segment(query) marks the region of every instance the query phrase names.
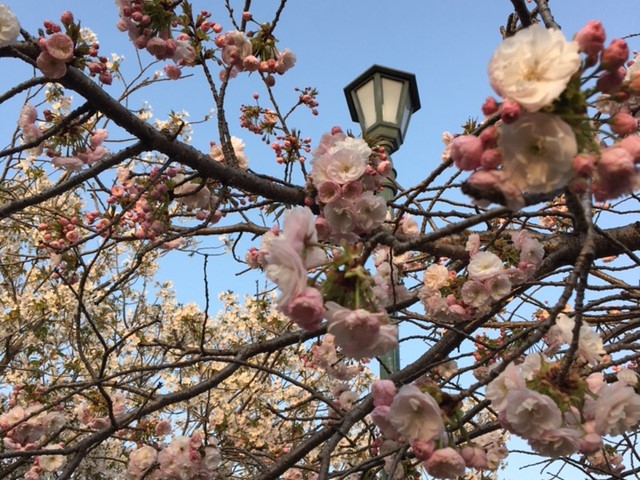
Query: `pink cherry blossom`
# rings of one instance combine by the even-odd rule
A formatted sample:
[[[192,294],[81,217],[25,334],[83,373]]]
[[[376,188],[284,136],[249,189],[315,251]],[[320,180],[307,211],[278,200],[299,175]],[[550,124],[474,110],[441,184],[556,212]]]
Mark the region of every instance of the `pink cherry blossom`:
[[[448,270],[445,266],[435,263],[428,266],[423,275],[423,294],[426,295],[436,293],[450,282],[451,278]]]
[[[614,145],[626,150],[632,157],[635,163],[640,163],[640,136],[636,135],[629,135]]]
[[[456,166],[462,170],[475,170],[481,166],[481,158],[483,151],[483,145],[481,140],[477,137],[473,135],[463,135],[453,139],[451,143],[451,148],[450,155]]]
[[[42,51],[36,59],[36,65],[46,77],[53,79],[58,79],[63,77],[67,71],[67,67],[64,61],[55,58],[45,51]]]
[[[460,454],[464,460],[467,467],[470,468],[480,469],[484,469],[488,468],[487,456],[485,450],[481,448],[473,446],[465,446],[460,450]]]
[[[397,345],[397,327],[388,324],[388,318],[385,312],[373,313],[363,309],[352,310],[343,307],[334,302],[327,302],[325,306],[326,310],[325,316],[328,322],[327,331],[335,336],[335,342],[343,351],[346,355],[352,358],[370,358],[385,353]]]
[[[521,104],[526,111],[535,112],[552,103],[563,91],[573,75],[580,67],[581,61],[577,42],[567,42],[560,30],[548,29],[540,24],[535,24],[519,31],[514,35],[506,38],[498,47],[490,60],[488,68],[490,82],[495,91],[504,98],[508,98]]]
[[[446,447],[435,451],[424,464],[426,470],[428,474],[435,478],[442,479],[455,479],[464,475],[466,465],[464,459],[457,450],[450,447]]]
[[[248,160],[245,151],[245,145],[241,138],[233,136],[230,137],[231,143],[237,162],[239,168],[244,169],[248,169]],[[209,157],[219,162],[228,163],[224,155],[221,145],[212,143],[209,153]]]
[[[4,4],[0,4],[0,48],[5,47],[17,41],[17,39],[20,33],[20,25],[18,20],[14,13]]]
[[[58,168],[61,168],[67,171],[78,171],[82,169],[85,164],[80,158],[76,157],[55,157],[51,160],[51,164]]]
[[[533,439],[529,439],[529,443],[535,451],[543,455],[554,458],[571,455],[579,450],[581,438],[581,432],[574,428],[560,428],[558,429],[545,431],[538,437]]]
[[[381,196],[377,196],[370,192],[364,192],[356,201],[354,207],[356,219],[356,223],[360,232],[363,233],[368,233],[381,225],[385,220],[387,213],[387,206],[386,202]]]
[[[497,410],[503,410],[507,405],[506,397],[510,392],[526,388],[525,380],[519,367],[511,362],[494,380],[487,385],[485,395],[487,399],[491,400],[493,407]]]
[[[478,281],[470,280],[465,282],[461,289],[460,293],[462,301],[467,305],[476,308],[480,308],[486,305],[490,297],[490,292],[484,284]]]
[[[353,202],[342,199],[326,204],[323,210],[323,215],[331,227],[333,232],[344,235],[352,233],[355,229],[357,225],[357,220]]]
[[[265,258],[267,262],[267,266],[265,270],[267,277],[276,284],[281,292],[278,302],[280,306],[288,305],[293,299],[301,294],[306,287],[307,276],[305,267],[300,256],[290,242],[283,238],[275,238],[271,244]]]
[[[573,176],[572,161],[577,152],[577,143],[575,135],[571,127],[557,116],[546,113],[529,113],[521,115],[517,121],[509,125],[503,125],[499,141],[499,146],[502,152],[502,161],[506,179],[512,182],[523,192],[548,192],[565,186]]]
[[[328,180],[324,181],[317,186],[318,192],[318,200],[323,203],[330,203],[339,200],[341,197],[341,187],[338,183]]]
[[[506,407],[501,413],[501,418],[509,430],[527,439],[538,439],[544,432],[557,430],[561,426],[562,420],[562,415],[556,403],[548,396],[526,388],[509,391],[505,398]]]
[[[397,439],[400,435],[399,433],[390,421],[390,406],[382,405],[380,406],[376,406],[371,413],[371,418],[374,424],[378,427],[385,438],[390,439]]]
[[[222,60],[229,65],[241,68],[244,57],[252,54],[252,48],[251,44],[243,32],[237,31],[229,31],[224,34],[221,41],[222,45]]]
[[[72,39],[64,33],[59,32],[53,34],[42,43],[43,49],[45,51],[52,57],[57,60],[64,62],[68,62],[73,59],[74,53],[74,45]]]
[[[411,443],[411,448],[417,459],[423,462],[428,460],[435,450],[435,442],[432,440],[427,441],[423,440],[413,440]]]
[[[145,445],[132,451],[129,456],[129,463],[127,467],[127,474],[132,476],[135,478],[142,478],[142,476],[156,461],[158,454],[156,449],[147,445]]]
[[[371,390],[373,398],[373,402],[374,406],[380,406],[385,405],[390,406],[397,391],[395,385],[392,381],[388,380],[375,380],[371,386]]]
[[[191,209],[206,209],[211,208],[212,202],[212,197],[211,192],[207,186],[192,181],[184,182],[184,176],[178,174],[174,179],[178,185],[174,189],[174,193],[177,201]]]
[[[283,222],[282,237],[287,239],[287,240],[303,259],[306,268],[310,268],[318,266],[326,261],[326,255],[324,250],[316,245],[318,241],[317,233],[313,214],[309,208],[305,207],[299,207],[287,211]]]
[[[482,251],[474,255],[471,259],[467,269],[470,279],[481,281],[488,279],[503,272],[504,266],[501,259],[496,255],[490,252]]]
[[[623,382],[618,381],[611,384],[603,384],[597,392],[598,397],[595,401],[587,403],[585,407],[585,414],[595,419],[595,432],[601,435],[611,434],[612,435],[620,435],[635,428],[640,421],[640,395],[637,394],[634,389]]]
[[[444,433],[444,425],[441,414],[440,408],[435,400],[428,394],[422,392],[416,385],[404,385],[398,391],[390,407],[390,422],[398,431],[402,435],[412,440],[421,440],[428,441],[440,438]]]
[[[602,149],[600,157],[597,166],[597,170],[598,176],[592,188],[595,198],[599,201],[616,198],[624,194],[631,193],[638,186],[638,177],[633,158],[627,149],[616,146],[606,148]]]
[[[320,328],[322,319],[324,314],[323,301],[323,297],[319,290],[311,287],[306,287],[300,294],[295,297],[288,303],[281,306],[281,310],[287,315],[299,326],[303,329],[311,332],[316,331]]]
[[[275,69],[278,74],[283,74],[294,66],[296,61],[296,57],[295,53],[290,50],[285,48],[284,50],[279,53],[276,62]]]

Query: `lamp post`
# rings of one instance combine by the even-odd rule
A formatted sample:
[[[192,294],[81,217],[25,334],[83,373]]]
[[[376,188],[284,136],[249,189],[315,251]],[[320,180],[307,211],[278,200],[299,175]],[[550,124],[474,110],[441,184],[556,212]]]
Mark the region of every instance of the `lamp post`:
[[[384,147],[390,162],[391,156],[403,143],[411,115],[421,108],[416,79],[414,74],[377,65],[373,65],[344,88],[346,98],[352,120],[359,122],[364,136],[373,139],[377,145]],[[381,356],[380,376],[385,379],[392,373],[398,371],[400,366],[399,349],[397,348]],[[388,201],[395,196],[397,191],[395,179],[397,171],[393,168],[383,184],[382,196]]]

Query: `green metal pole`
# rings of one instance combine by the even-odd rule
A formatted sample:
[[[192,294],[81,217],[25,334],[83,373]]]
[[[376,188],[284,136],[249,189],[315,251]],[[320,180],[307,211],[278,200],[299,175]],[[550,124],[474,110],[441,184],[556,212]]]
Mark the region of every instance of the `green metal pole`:
[[[400,370],[400,354],[399,347],[396,348],[384,354],[379,357],[380,364],[379,375],[381,379],[387,379],[391,375]],[[396,177],[396,171],[392,166],[392,169],[388,176],[383,183],[383,188],[380,195],[388,202],[395,197],[397,190],[395,181]],[[384,142],[379,142],[385,149],[389,161],[393,164],[390,153],[392,147]]]

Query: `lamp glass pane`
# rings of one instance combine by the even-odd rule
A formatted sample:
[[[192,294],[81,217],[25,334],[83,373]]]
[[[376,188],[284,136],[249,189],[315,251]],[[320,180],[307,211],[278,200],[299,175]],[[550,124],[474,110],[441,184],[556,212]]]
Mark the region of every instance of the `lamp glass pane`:
[[[402,114],[400,129],[400,130],[401,131],[403,138],[405,134],[407,129],[409,120],[411,116],[411,106],[410,102],[407,102],[404,106]]]
[[[388,78],[382,77],[382,121],[392,123],[398,126],[398,110],[403,86],[403,82]]]
[[[373,78],[366,83],[358,88],[355,92],[356,98],[361,110],[362,116],[360,120],[363,130],[367,130],[376,121],[375,102],[374,83]]]

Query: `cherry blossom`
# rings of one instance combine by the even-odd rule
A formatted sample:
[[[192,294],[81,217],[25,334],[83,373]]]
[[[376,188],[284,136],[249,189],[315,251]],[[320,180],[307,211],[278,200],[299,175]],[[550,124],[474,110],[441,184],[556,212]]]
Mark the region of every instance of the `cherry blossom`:
[[[536,112],[556,99],[564,90],[572,76],[578,71],[581,62],[578,52],[578,43],[566,41],[562,33],[558,30],[546,28],[538,23],[521,30],[501,43],[490,60],[488,70],[491,85],[500,96],[519,102],[528,112]]]
[[[434,399],[428,394],[422,392],[416,385],[404,385],[398,391],[390,407],[390,413],[389,420],[399,433],[413,440],[421,440],[428,441],[437,439],[444,434],[444,424],[442,420],[440,408]]]
[[[0,48],[5,47],[17,41],[18,36],[20,32],[20,25],[16,16],[5,4],[0,4]]]
[[[499,143],[502,154],[502,160],[506,179],[511,182],[524,192],[548,192],[565,186],[572,177],[572,159],[578,153],[575,135],[570,126],[558,117],[547,113],[531,113],[522,115],[516,122],[502,127],[500,132]]]

